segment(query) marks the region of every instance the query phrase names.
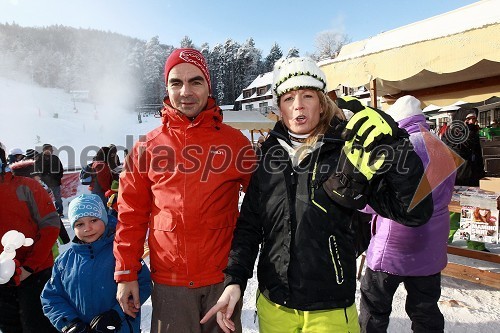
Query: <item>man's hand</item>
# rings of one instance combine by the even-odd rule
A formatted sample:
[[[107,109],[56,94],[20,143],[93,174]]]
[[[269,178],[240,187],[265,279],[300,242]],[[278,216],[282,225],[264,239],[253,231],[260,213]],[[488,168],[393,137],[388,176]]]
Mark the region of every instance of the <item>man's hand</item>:
[[[123,282],[119,282],[117,288],[117,293],[116,298],[121,307],[125,314],[129,315],[133,318],[136,318],[136,313],[139,312],[140,308],[139,287],[137,279],[136,281]]]
[[[241,290],[239,285],[235,284],[226,287],[224,291],[218,301],[205,315],[200,322],[202,324],[206,323],[215,313],[217,317],[217,322],[221,328],[225,333],[229,333],[235,330],[235,325],[231,318],[235,307],[237,303],[241,297]]]

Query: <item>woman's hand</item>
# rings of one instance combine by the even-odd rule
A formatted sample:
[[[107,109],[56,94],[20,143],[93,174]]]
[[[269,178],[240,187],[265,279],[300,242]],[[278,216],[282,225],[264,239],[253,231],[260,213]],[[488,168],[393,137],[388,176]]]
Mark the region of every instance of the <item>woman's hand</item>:
[[[241,297],[241,290],[239,285],[234,284],[226,287],[223,292],[218,301],[205,315],[200,321],[201,325],[205,323],[216,313],[217,323],[225,333],[229,333],[235,330],[235,325],[231,318],[234,311],[235,306]]]

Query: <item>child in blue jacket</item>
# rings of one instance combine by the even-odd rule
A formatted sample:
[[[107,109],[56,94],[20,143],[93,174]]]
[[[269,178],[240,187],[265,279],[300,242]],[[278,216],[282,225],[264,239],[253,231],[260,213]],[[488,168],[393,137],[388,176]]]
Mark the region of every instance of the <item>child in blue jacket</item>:
[[[106,332],[140,332],[140,313],[139,309],[132,310],[137,314],[135,318],[125,315],[116,299],[117,286],[114,280],[115,259],[113,255],[113,242],[115,233],[116,219],[108,215],[100,197],[94,194],[82,194],[70,202],[69,209],[69,219],[75,235],[70,248],[60,255],[54,263],[51,279],[47,282],[41,295],[41,300],[44,313],[58,330],[65,333]],[[138,280],[142,305],[150,295],[152,287],[149,268],[143,263]]]

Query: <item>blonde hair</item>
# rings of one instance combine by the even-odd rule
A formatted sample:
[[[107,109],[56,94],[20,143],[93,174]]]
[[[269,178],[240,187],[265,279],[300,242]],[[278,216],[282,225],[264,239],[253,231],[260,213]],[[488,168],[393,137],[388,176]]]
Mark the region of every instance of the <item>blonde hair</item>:
[[[317,95],[319,99],[320,105],[320,118],[317,126],[315,127],[306,141],[306,144],[312,146],[317,142],[320,135],[324,135],[330,127],[330,123],[334,116],[340,120],[347,120],[343,112],[335,103],[329,96],[322,91],[316,90]],[[281,120],[283,122],[282,117]]]

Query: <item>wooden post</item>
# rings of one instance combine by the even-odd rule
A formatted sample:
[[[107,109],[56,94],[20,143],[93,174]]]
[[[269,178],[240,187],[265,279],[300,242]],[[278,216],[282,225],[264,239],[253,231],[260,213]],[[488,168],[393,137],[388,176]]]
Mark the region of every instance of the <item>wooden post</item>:
[[[371,103],[373,108],[377,108],[378,107],[377,102],[377,93],[376,80],[374,79],[370,81],[370,89]]]
[[[357,280],[360,280],[363,269],[365,265],[366,254],[364,252],[361,256],[359,267],[357,273],[357,277],[356,275]]]

